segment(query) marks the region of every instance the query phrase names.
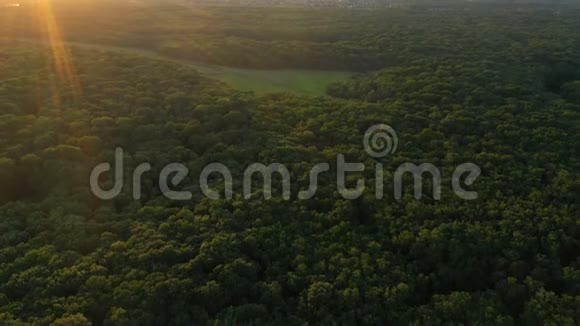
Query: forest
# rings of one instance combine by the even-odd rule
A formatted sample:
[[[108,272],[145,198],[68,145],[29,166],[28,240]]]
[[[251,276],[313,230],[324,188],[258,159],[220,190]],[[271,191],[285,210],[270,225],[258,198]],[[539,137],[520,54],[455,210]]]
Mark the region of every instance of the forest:
[[[0,325],[376,325],[580,325],[580,68],[580,9],[542,5],[477,4],[434,6],[426,5],[378,10],[204,7],[121,2],[56,0],[48,6],[36,1],[22,1],[19,7],[0,7]],[[430,162],[441,167],[445,185],[458,164],[474,161],[483,172],[473,187],[480,197],[468,202],[445,190],[440,199],[414,199],[412,183],[406,184],[402,200],[378,199],[370,192],[355,200],[340,198],[332,174],[321,174],[317,195],[310,200],[282,199],[280,179],[274,179],[274,197],[265,201],[258,186],[252,199],[243,198],[239,181],[233,198],[214,200],[202,196],[197,177],[208,163],[221,162],[239,176],[252,162],[285,163],[291,171],[293,192],[308,185],[310,169],[319,162],[334,162],[341,153],[351,162],[381,163],[388,177],[404,162]],[[69,46],[73,42],[144,49],[177,59],[242,68],[336,70],[356,72],[356,77],[329,85],[325,96],[308,96],[291,92],[257,93],[238,89],[179,62],[112,50]],[[98,163],[114,161],[116,147],[123,148],[127,183],[135,166],[148,161],[153,170],[143,176],[142,198],[135,201],[129,187],[113,200],[100,200],[89,187],[89,173]],[[396,129],[400,144],[395,154],[378,160],[366,154],[361,140],[368,127],[384,122]],[[190,173],[179,188],[194,193],[191,201],[168,200],[157,185],[160,168],[174,161],[186,165]],[[375,176],[371,168],[348,180],[364,177],[372,188]],[[223,181],[215,177],[212,185],[223,192]],[[113,184],[110,176],[102,180],[103,189]]]

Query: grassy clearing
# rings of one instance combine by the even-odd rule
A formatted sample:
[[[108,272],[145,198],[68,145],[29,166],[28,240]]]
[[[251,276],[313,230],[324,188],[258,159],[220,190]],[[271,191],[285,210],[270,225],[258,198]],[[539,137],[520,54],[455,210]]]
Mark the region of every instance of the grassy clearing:
[[[191,64],[196,69],[206,75],[224,82],[235,88],[245,90],[254,91],[261,94],[276,92],[290,92],[305,95],[320,96],[325,95],[326,87],[333,82],[348,80],[354,75],[350,72],[328,71],[304,70],[262,70],[244,69]]]
[[[302,95],[319,96],[324,96],[326,93],[326,87],[335,82],[348,80],[356,74],[352,72],[290,69],[282,70],[273,70],[245,69],[198,63],[185,60],[179,60],[161,55],[155,52],[134,48],[72,43],[76,46],[86,48],[93,48],[110,51],[114,51],[127,52],[164,60],[168,60],[189,66],[207,76],[221,81],[229,85],[234,88],[249,91],[253,91],[259,94],[279,92],[288,92]]]
[[[207,76],[221,81],[237,89],[249,91],[253,91],[259,94],[264,94],[278,92],[288,92],[296,94],[314,96],[324,96],[326,93],[326,87],[332,83],[336,82],[349,80],[356,74],[352,72],[334,71],[289,69],[285,70],[271,70],[245,69],[198,63],[184,60],[180,60],[161,55],[155,52],[131,47],[126,47],[92,44],[73,42],[67,42],[68,45],[79,48],[128,53],[129,54],[149,57],[153,59],[166,60],[182,64],[187,65]],[[34,40],[28,39],[22,39],[21,42],[35,42]]]

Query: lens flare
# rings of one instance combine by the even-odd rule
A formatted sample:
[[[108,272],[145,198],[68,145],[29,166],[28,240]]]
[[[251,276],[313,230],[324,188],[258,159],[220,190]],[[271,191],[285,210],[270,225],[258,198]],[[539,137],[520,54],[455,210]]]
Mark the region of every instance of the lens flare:
[[[42,35],[48,42],[52,57],[52,67],[56,74],[61,87],[64,86],[71,87],[73,99],[77,104],[81,96],[81,87],[76,70],[71,56],[69,50],[63,40],[59,26],[54,14],[52,0],[38,0],[33,3],[35,16],[38,20]],[[57,109],[61,109],[61,98],[56,86],[51,83],[51,87],[53,104]]]

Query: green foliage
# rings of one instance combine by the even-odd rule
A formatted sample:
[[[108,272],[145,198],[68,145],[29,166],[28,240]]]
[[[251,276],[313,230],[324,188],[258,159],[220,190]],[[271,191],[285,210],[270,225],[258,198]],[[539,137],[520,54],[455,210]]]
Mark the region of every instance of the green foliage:
[[[371,324],[570,325],[580,323],[580,255],[578,129],[580,108],[577,99],[577,81],[565,79],[556,91],[546,86],[546,77],[560,64],[578,67],[577,22],[564,13],[560,19],[546,19],[544,8],[506,13],[504,8],[438,11],[422,8],[384,12],[278,10],[248,9],[243,15],[234,9],[180,10],[167,8],[131,10],[129,5],[79,3],[78,7],[56,9],[70,40],[142,47],[189,59],[251,67],[386,68],[328,88],[329,97],[309,97],[286,94],[259,95],[231,89],[185,65],[128,54],[78,48],[73,55],[81,92],[71,92],[68,82],[57,77],[48,48],[33,42],[0,41],[0,325],[144,325]],[[484,170],[476,185],[480,199],[467,203],[444,191],[441,201],[404,199],[395,202],[386,186],[387,198],[380,201],[369,195],[352,202],[340,199],[331,173],[321,174],[317,196],[310,200],[255,199],[207,200],[199,193],[197,177],[206,163],[221,162],[239,177],[250,162],[286,162],[292,169],[294,191],[308,184],[308,170],[318,162],[332,162],[340,152],[369,165],[377,162],[366,154],[360,142],[367,127],[384,122],[396,128],[400,141],[398,152],[381,162],[389,172],[404,162],[431,162],[441,167],[446,185],[455,166],[471,160]],[[95,164],[113,161],[115,146],[124,147],[127,186],[133,167],[148,161],[153,169],[143,175],[143,198],[134,202],[129,185],[112,201],[99,201],[90,193],[88,176]],[[168,201],[157,187],[160,168],[171,162],[181,162],[191,170],[183,186],[194,193],[192,201]],[[35,25],[19,24],[12,30],[28,36]],[[89,11],[106,22],[82,19]],[[373,172],[363,173],[372,188]],[[109,175],[101,180],[104,188],[112,183]],[[241,193],[240,181],[234,184],[235,194]]]

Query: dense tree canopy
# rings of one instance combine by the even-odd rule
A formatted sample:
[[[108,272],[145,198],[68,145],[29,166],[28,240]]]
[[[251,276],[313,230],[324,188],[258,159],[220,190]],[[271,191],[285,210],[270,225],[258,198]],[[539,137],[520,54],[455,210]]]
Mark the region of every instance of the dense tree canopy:
[[[578,22],[564,13],[556,18],[548,9],[510,11],[488,7],[457,12],[420,9],[382,12],[305,11],[280,9],[253,26],[262,9],[250,9],[239,17],[233,9],[198,10],[195,23],[180,25],[193,13],[176,10],[158,11],[160,21],[145,20],[145,9],[128,12],[122,7],[104,22],[110,29],[84,29],[82,16],[62,20],[71,40],[139,46],[190,58],[243,66],[381,69],[329,87],[327,97],[306,97],[289,94],[258,95],[235,90],[176,63],[108,51],[73,49],[74,79],[55,68],[49,45],[12,40],[0,41],[0,325],[144,325],[241,324],[491,324],[570,325],[580,323],[580,190],[578,146],[580,99]],[[410,184],[402,200],[394,200],[391,185],[385,185],[386,198],[378,200],[370,191],[356,201],[340,198],[333,173],[322,173],[315,198],[299,201],[294,194],[308,186],[309,171],[318,162],[335,162],[338,154],[373,167],[377,161],[366,153],[361,143],[365,129],[380,122],[396,128],[400,142],[396,154],[380,160],[388,177],[404,162],[430,162],[440,167],[447,186],[454,168],[464,162],[478,163],[483,173],[474,186],[479,200],[465,202],[445,188],[441,200],[414,199]],[[128,185],[116,199],[102,202],[91,193],[88,176],[96,164],[114,161],[115,147],[123,147],[127,185],[136,166],[147,161],[153,168],[143,176],[142,197],[136,202]],[[265,201],[257,187],[251,199],[243,199],[240,175],[253,162],[286,164],[291,171],[293,196],[288,202],[281,197],[281,180],[274,179],[275,195]],[[200,193],[198,177],[205,164],[223,162],[235,177],[233,199],[209,200]],[[191,172],[179,187],[194,194],[190,201],[171,201],[162,195],[157,182],[162,167],[171,162],[183,163]],[[374,170],[362,172],[369,188],[374,188]],[[176,23],[164,29],[163,15]],[[212,185],[222,190],[222,179],[214,178]],[[113,182],[109,177],[101,179],[104,189]],[[13,28],[28,34],[25,24]]]
[[[452,58],[460,61],[489,60],[517,64],[567,64],[580,57],[577,31],[580,27],[578,7],[480,4],[453,6],[409,6],[397,9],[355,10],[284,8],[239,8],[233,7],[201,8],[197,6],[152,4],[132,2],[81,0],[55,0],[51,14],[61,27],[62,37],[69,41],[146,49],[173,57],[195,61],[241,67],[262,68],[306,68],[366,71],[408,63],[419,57]],[[25,38],[47,37],[47,16],[34,0],[20,0],[21,6],[17,9],[0,11],[0,35]]]

